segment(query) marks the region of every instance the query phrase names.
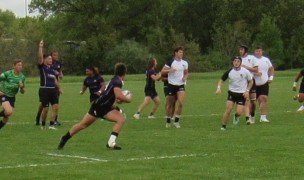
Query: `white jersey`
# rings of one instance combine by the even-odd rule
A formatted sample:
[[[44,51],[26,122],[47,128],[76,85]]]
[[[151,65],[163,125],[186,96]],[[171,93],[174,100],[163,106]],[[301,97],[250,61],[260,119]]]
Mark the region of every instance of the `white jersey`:
[[[255,56],[251,55],[247,55],[246,57],[242,57],[242,65],[244,65],[253,68],[251,67],[256,67],[258,66],[257,61]],[[250,71],[252,76],[253,76],[253,72]]]
[[[185,83],[185,81],[183,81],[184,73],[184,71],[188,69],[188,65],[187,61],[180,59],[182,60],[176,60],[174,59],[165,64],[165,67],[170,68],[172,68],[176,70],[175,72],[169,72],[168,75],[168,80],[169,84],[175,85],[177,86],[184,85]]]
[[[263,75],[259,76],[254,75],[255,82],[257,86],[263,85],[268,81],[269,77],[268,72],[271,67],[272,67],[272,63],[270,62],[269,58],[268,58],[264,56],[260,57],[262,58],[257,58],[256,56],[259,72],[263,73],[261,74]]]
[[[221,79],[224,81],[228,79],[229,79],[229,89],[231,92],[240,93],[245,93],[247,89],[248,83],[248,81],[252,80],[252,76],[251,74],[246,68],[242,67],[240,68],[242,69],[236,70],[233,68],[229,70],[224,73]]]

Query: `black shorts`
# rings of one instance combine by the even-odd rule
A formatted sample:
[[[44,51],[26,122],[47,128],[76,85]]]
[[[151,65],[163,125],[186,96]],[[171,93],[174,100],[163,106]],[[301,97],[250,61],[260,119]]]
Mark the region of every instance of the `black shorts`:
[[[239,105],[245,105],[245,102],[246,100],[244,96],[244,93],[237,93],[229,91],[228,92],[228,96],[227,100],[230,101],[231,101]]]
[[[144,92],[145,90],[145,96],[148,96],[152,98],[150,99],[153,99],[158,96],[158,95],[155,88],[148,88],[146,86]]]
[[[113,106],[103,106],[93,103],[90,108],[88,114],[89,114],[97,118],[104,118],[105,115],[111,111],[117,108]]]
[[[178,91],[185,91],[185,86],[183,85],[179,85],[179,86],[168,84],[168,96],[175,96],[176,95]]]
[[[299,93],[304,93],[304,82],[301,82],[300,86]]]
[[[250,93],[256,93],[256,84],[254,78],[253,80],[253,84],[249,92]]]
[[[257,97],[256,95],[257,99],[260,95],[263,95],[268,96],[269,92],[269,86],[268,82],[263,85],[257,86],[256,87],[256,91]]]
[[[39,99],[43,107],[48,107],[49,105],[50,102],[52,104],[50,105],[58,104],[58,91],[54,88],[40,88],[39,91]]]
[[[2,96],[0,96],[1,100],[1,103],[8,101],[12,107],[16,107],[14,106],[15,104],[15,100],[16,98],[15,97],[11,97],[4,95]]]

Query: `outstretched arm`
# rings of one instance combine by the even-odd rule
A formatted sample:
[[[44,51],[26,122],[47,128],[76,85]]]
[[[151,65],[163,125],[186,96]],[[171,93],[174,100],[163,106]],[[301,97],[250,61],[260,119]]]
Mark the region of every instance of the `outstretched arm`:
[[[44,43],[42,39],[39,44],[38,53],[38,64],[43,64],[43,51]]]

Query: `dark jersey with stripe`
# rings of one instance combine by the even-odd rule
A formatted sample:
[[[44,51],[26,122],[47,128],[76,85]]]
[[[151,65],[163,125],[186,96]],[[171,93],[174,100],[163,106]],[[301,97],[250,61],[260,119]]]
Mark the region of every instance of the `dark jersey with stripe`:
[[[123,81],[119,79],[119,77],[118,76],[114,76],[108,83],[106,87],[105,91],[103,91],[101,95],[94,103],[100,106],[112,106],[114,103],[116,99],[115,93],[114,92],[114,88],[119,87],[117,88],[122,88],[123,84]]]
[[[155,87],[155,82],[151,77],[152,75],[156,75],[157,74],[155,70],[156,69],[150,69],[146,71],[146,85],[145,87],[150,89],[154,89]]]
[[[103,78],[99,75],[95,75],[97,76],[90,77],[86,77],[83,83],[84,86],[88,88],[89,88],[90,94],[93,94],[99,91],[101,87],[101,83],[105,82]]]
[[[58,80],[59,73],[61,70],[62,66],[61,62],[57,61],[53,61],[53,64],[50,66],[55,70],[56,74],[56,79]]]
[[[55,81],[56,77],[54,69],[50,66],[48,66],[44,64],[38,64],[38,67],[40,71],[40,86],[46,88],[55,88]]]

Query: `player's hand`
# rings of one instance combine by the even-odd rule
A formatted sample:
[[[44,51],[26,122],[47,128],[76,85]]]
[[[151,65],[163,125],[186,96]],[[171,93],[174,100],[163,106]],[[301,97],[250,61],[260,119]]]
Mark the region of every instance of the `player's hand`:
[[[215,93],[217,94],[221,94],[221,89],[218,88]]]
[[[40,48],[44,47],[44,43],[42,39],[39,44],[39,47],[42,47]]]
[[[295,86],[293,86],[292,89],[292,91],[297,91],[297,87]]]
[[[24,84],[20,79],[19,84],[19,88],[22,88],[20,89],[24,88]]]
[[[25,89],[23,88],[21,88],[20,91],[21,94],[24,94],[25,93]]]
[[[243,95],[246,100],[249,100],[249,92],[246,91]]]
[[[268,84],[272,83],[272,80],[268,80]]]
[[[177,70],[174,68],[170,68],[169,72],[172,73],[176,72]]]
[[[262,72],[253,73],[257,76],[261,76],[262,74]]]
[[[61,88],[59,88],[58,91],[60,94],[63,94],[63,92]]]

